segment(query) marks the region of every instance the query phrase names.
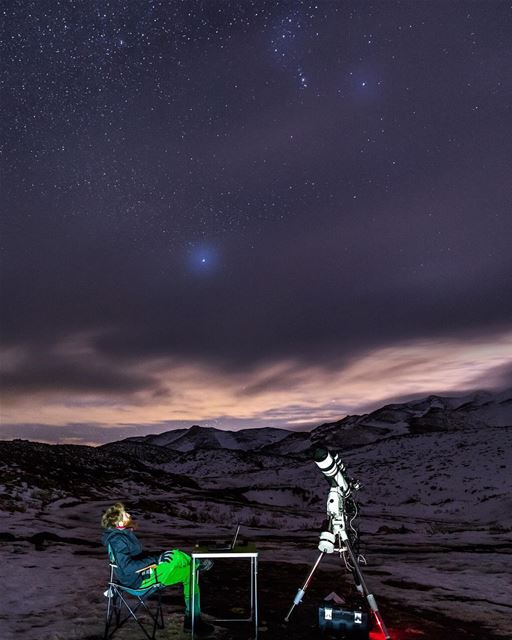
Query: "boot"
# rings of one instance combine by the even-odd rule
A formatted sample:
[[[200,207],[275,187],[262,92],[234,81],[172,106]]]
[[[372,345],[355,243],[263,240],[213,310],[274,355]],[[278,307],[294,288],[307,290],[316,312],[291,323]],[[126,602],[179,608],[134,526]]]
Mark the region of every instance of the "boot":
[[[204,621],[201,616],[196,616],[194,623],[194,634],[201,637],[205,637],[211,635],[215,630],[214,626]],[[191,631],[192,627],[192,619],[190,614],[185,614],[183,627],[184,631]]]
[[[214,566],[214,562],[210,559],[205,558],[207,559],[200,559],[198,565],[198,572],[204,572],[208,571]]]

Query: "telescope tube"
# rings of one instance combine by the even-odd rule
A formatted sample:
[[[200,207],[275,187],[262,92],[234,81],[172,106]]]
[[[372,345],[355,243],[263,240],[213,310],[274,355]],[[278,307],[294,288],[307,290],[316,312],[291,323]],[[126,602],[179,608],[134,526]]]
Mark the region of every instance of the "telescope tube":
[[[350,487],[343,473],[345,468],[336,452],[333,456],[325,447],[318,447],[314,452],[313,457],[314,461],[320,469],[327,479],[331,486],[339,487],[344,495],[348,495],[350,492]]]

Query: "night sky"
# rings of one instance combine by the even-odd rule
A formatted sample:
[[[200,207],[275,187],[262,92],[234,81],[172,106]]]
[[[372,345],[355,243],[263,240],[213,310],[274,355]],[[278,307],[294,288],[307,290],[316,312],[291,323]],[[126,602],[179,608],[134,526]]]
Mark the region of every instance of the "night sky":
[[[2,130],[1,248],[2,252],[2,436],[90,443],[195,424],[231,428],[270,426],[303,429],[396,401],[434,393],[453,395],[476,389],[501,389],[512,383],[512,3],[508,2],[219,1],[4,1],[1,50]]]

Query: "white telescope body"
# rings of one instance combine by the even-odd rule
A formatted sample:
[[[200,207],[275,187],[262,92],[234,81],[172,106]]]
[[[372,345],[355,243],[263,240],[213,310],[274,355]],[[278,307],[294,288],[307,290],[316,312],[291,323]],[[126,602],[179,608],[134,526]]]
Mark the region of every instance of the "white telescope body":
[[[328,531],[323,531],[320,536],[320,541],[318,547],[319,551],[329,554],[334,552],[335,548],[336,538],[334,534]]]
[[[336,486],[340,488],[344,496],[350,493],[350,487],[344,474],[345,470],[345,466],[341,461],[337,453],[333,456],[327,449],[318,449],[315,453],[314,460],[317,465],[330,482],[332,486]]]
[[[324,447],[319,447],[314,451],[313,456],[314,461],[329,482],[330,486],[327,502],[328,529],[321,532],[318,547],[320,554],[303,587],[299,589],[292,605],[285,619],[287,623],[293,610],[301,602],[310,581],[320,561],[325,554],[330,554],[336,551],[344,558],[346,567],[352,572],[357,590],[366,597],[369,606],[386,640],[392,640],[379,612],[375,598],[369,591],[359,566],[357,553],[352,548],[352,543],[347,530],[347,512],[346,505],[354,502],[351,496],[352,491],[360,489],[360,485],[344,474],[346,470],[337,453],[333,455]],[[351,515],[349,525],[357,537],[357,532],[352,525],[352,521],[357,515],[357,506]]]

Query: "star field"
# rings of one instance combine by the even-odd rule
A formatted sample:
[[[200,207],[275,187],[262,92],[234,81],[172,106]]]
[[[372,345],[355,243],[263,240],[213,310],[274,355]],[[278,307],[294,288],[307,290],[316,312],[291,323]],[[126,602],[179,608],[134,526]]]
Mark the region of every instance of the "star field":
[[[174,370],[185,366],[190,388],[200,385],[194,371],[218,372],[200,380],[221,380],[237,400],[222,400],[196,417],[265,420],[266,412],[290,405],[290,415],[319,418],[333,400],[338,412],[364,406],[365,398],[375,398],[371,385],[348,401],[335,385],[319,406],[307,393],[296,368],[320,377],[389,346],[477,341],[488,354],[512,326],[512,183],[511,176],[512,84],[512,7],[509,2],[438,2],[164,1],[21,2],[1,2],[2,188],[2,331],[5,397],[20,413],[6,414],[7,421],[33,421],[20,407],[37,407],[53,425],[71,419],[49,409],[87,400],[90,406],[111,406],[110,424],[134,401],[145,407],[166,397],[160,420],[182,419]],[[485,372],[476,373],[464,359],[458,378],[435,389],[506,385],[512,353],[506,347],[502,359],[490,358]],[[274,384],[305,398],[267,397],[245,414],[240,377],[273,379],[274,367],[281,372]],[[435,390],[419,377],[409,389],[397,383],[376,395],[383,398]],[[90,380],[101,370],[102,388]]]

